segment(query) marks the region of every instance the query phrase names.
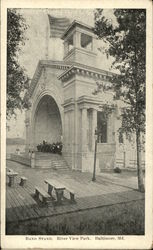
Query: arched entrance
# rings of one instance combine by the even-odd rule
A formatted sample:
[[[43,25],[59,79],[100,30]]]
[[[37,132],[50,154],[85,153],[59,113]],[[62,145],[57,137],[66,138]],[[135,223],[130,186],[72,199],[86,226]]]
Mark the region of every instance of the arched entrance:
[[[49,95],[44,95],[39,102],[36,109],[34,120],[34,143],[35,147],[44,140],[48,142],[49,143],[58,142],[61,140],[62,130],[62,124],[60,112],[56,102],[55,102],[54,98]]]

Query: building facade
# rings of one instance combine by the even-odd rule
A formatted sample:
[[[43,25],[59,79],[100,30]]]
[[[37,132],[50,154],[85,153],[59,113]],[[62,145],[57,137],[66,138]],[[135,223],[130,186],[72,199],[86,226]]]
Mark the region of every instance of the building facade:
[[[64,33],[62,37],[64,44],[64,56],[63,61],[40,60],[30,86],[29,95],[31,103],[31,107],[26,113],[25,126],[26,124],[26,150],[36,150],[38,144],[44,140],[51,143],[63,140],[63,155],[71,169],[83,171],[92,171],[94,159],[95,135],[95,129],[99,130],[97,158],[97,170],[100,171],[104,169],[112,169],[117,166],[124,168],[130,166],[130,161],[135,161],[135,152],[129,146],[128,142],[123,142],[123,138],[121,138],[118,132],[120,125],[120,107],[119,102],[114,102],[112,91],[103,92],[96,95],[93,94],[97,86],[96,82],[101,82],[105,85],[110,85],[110,78],[113,74],[103,70],[95,66],[96,55],[95,42],[95,36],[92,28],[75,20]],[[105,104],[109,105],[113,104],[115,108],[108,116],[107,120],[102,108]]]

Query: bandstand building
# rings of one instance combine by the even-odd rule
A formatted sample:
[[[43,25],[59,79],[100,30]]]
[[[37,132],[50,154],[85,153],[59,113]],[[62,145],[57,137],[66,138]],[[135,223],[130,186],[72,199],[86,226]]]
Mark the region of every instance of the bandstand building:
[[[110,91],[100,93],[96,95],[93,94],[96,88],[98,82],[103,82],[103,84],[110,84],[111,72],[103,70],[97,67],[95,63],[97,55],[95,45],[96,36],[93,31],[93,28],[80,22],[74,21],[62,35],[64,46],[64,56],[62,61],[44,60],[39,61],[38,65],[31,83],[29,91],[29,96],[31,104],[30,108],[26,113],[25,125],[26,127],[26,152],[30,149],[36,151],[38,144],[44,140],[51,143],[62,140],[63,145],[62,156],[71,170],[75,170],[92,172],[94,159],[95,135],[95,128],[101,133],[98,139],[97,156],[97,172],[106,169],[112,169],[118,165],[123,168],[130,165],[130,159],[131,152],[126,149],[126,144],[121,141],[118,131],[120,124],[120,110],[118,102],[114,103],[113,98],[113,93]],[[108,115],[107,120],[103,110],[103,105],[113,103],[115,107],[112,113]]]

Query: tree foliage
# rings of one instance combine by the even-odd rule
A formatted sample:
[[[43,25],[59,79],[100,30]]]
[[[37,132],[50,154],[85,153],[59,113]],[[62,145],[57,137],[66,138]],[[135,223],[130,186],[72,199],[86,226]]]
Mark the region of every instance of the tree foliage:
[[[28,88],[29,83],[29,79],[24,68],[20,66],[19,59],[19,53],[22,53],[22,46],[24,46],[26,38],[25,37],[25,32],[27,28],[27,26],[24,19],[20,13],[15,9],[8,9],[7,14],[7,116],[8,120],[13,114],[15,114],[16,109],[18,109],[22,110],[23,108],[27,108],[29,107],[29,103],[23,99],[22,94],[21,94],[24,90]]]
[[[107,19],[103,14],[103,9],[97,9],[95,13],[95,32],[98,36],[102,40],[109,45],[106,49],[106,53],[113,57],[114,61],[112,67],[119,71],[119,74],[114,75],[112,79],[112,85],[115,91],[115,98],[123,100],[127,104],[123,110],[122,115],[122,130],[128,133],[135,132],[137,129],[144,132],[145,128],[145,98],[146,86],[145,88],[146,58],[146,13],[144,9],[114,9],[114,15],[118,25],[114,26],[112,21]]]
[[[145,113],[146,97],[145,99],[146,91],[146,20],[146,13],[145,9],[114,9],[113,13],[116,20],[117,25],[113,25],[113,21],[104,17],[102,9],[97,9],[95,13],[95,32],[99,38],[103,40],[107,44],[106,51],[105,49],[106,54],[112,56],[114,59],[112,67],[119,71],[119,74],[114,74],[112,78],[112,87],[115,92],[114,98],[122,100],[126,104],[122,110],[122,132],[126,132],[127,134],[134,133],[136,134],[137,158],[138,184],[139,191],[144,191],[143,178],[141,163],[141,133],[144,133],[145,129]]]

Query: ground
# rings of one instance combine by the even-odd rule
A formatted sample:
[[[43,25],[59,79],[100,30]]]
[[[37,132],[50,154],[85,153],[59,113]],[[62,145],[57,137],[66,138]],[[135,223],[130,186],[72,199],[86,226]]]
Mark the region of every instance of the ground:
[[[16,171],[21,175],[26,175],[24,176],[28,177],[29,181],[35,185],[39,184],[41,186],[45,188],[46,188],[44,181],[45,178],[51,178],[58,179],[60,178],[62,182],[67,181],[68,180],[70,184],[72,179],[73,185],[73,189],[76,189],[79,196],[87,196],[89,194],[87,193],[84,194],[84,191],[85,185],[83,185],[83,189],[82,190],[80,186],[81,183],[84,184],[91,184],[92,177],[92,173],[82,173],[78,171],[55,171],[51,169],[42,169],[38,168],[33,169],[22,164],[11,161],[7,161],[7,167],[9,167]],[[137,175],[136,171],[130,171],[126,170],[119,173],[121,174],[110,172],[99,173],[96,178],[98,183],[100,182],[103,187],[100,192],[104,194],[105,193],[109,193],[117,190],[115,190],[116,184],[122,188],[118,191],[122,191],[127,188],[130,189],[137,189]],[[74,180],[78,180],[76,181],[79,182],[79,186],[74,187]],[[110,183],[115,184],[115,186],[111,186],[111,190],[110,187],[105,190],[106,188]],[[89,193],[90,196],[92,194],[90,193]]]
[[[28,179],[28,187],[24,189],[18,187],[14,189],[7,187],[7,210],[8,218],[12,219],[9,212],[13,208],[18,219],[19,220],[12,223],[7,223],[7,234],[35,234],[144,234],[144,194],[139,193],[137,190],[137,181],[136,172],[123,171],[119,174],[115,173],[102,173],[96,176],[96,182],[91,182],[92,174],[88,173],[82,173],[74,171],[57,171],[49,169],[33,169],[15,162],[7,161],[7,167],[12,169],[19,173],[19,177],[25,175]],[[40,186],[47,190],[47,186],[43,181],[48,178],[57,180],[66,185],[71,186],[76,194],[76,204],[66,204],[62,206],[48,208],[44,207],[31,208],[32,202],[34,201],[31,196],[34,191],[34,186]],[[18,202],[22,206],[18,208],[15,207]],[[26,204],[26,213],[22,214]]]

